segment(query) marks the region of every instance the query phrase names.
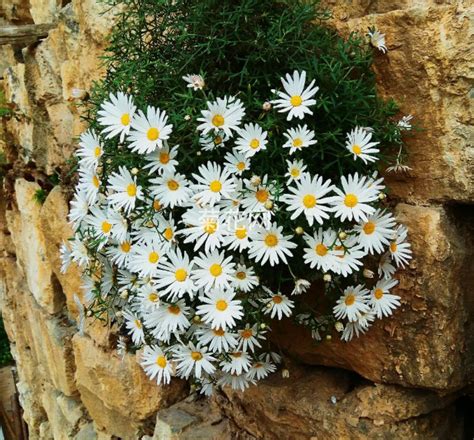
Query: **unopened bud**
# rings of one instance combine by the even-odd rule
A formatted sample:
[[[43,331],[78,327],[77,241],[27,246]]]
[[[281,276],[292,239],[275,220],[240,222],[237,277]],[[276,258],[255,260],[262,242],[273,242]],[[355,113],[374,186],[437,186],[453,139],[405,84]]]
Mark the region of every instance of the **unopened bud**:
[[[255,175],[253,175],[250,180],[250,182],[252,186],[257,187],[261,184],[261,178],[259,176]]]
[[[273,207],[273,202],[269,200],[265,202],[264,206],[267,210],[271,210]]]
[[[323,275],[323,280],[326,282],[331,282],[332,278],[331,274],[327,273]]]
[[[304,233],[304,229],[300,226],[299,226],[295,228],[295,233],[298,235],[303,235]]]
[[[366,278],[370,279],[374,278],[374,274],[375,275],[373,271],[369,269],[364,269],[363,272],[363,276]]]
[[[327,336],[326,334],[326,340],[331,341],[332,339],[332,335],[328,334]]]
[[[289,378],[290,376],[289,370],[287,369],[283,369],[281,373],[282,374],[282,378]]]
[[[260,327],[262,330],[266,328],[266,324],[264,323],[262,323],[261,322]]]
[[[129,290],[125,290],[120,293],[120,297],[123,299],[127,299],[129,294],[128,291]]]
[[[131,174],[133,175],[137,175],[139,171],[138,168],[134,167],[133,169],[132,167]]]
[[[200,323],[201,321],[201,317],[198,315],[196,315],[193,317],[193,321],[196,323]]]
[[[111,160],[110,158],[106,160],[107,165],[108,164],[111,164],[112,162],[112,158]]]
[[[202,152],[201,154],[201,151],[197,151],[196,154],[197,156],[201,156]]]
[[[382,192],[380,193],[379,193],[378,197],[380,200],[384,200],[386,198],[386,194]]]
[[[123,316],[123,312],[119,310],[119,311],[116,312],[115,315],[117,318],[122,318]]]
[[[272,109],[272,105],[269,101],[265,101],[262,106],[262,109],[267,112],[271,110]]]
[[[89,318],[90,317],[93,315],[93,312],[90,310],[88,310],[86,314]]]
[[[337,321],[334,326],[337,332],[342,332],[344,329],[344,324],[342,322],[338,321]]]
[[[340,231],[338,235],[339,239],[344,240],[347,238],[347,234],[343,231]]]
[[[187,121],[191,120],[191,116],[189,115],[185,115],[184,119]]]

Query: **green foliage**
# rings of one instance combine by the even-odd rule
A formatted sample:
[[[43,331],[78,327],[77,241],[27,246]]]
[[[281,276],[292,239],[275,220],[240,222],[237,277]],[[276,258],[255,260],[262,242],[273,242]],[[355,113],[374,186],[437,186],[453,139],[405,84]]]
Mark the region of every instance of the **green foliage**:
[[[8,105],[3,91],[0,91],[0,118],[4,117],[8,117],[12,115],[14,113]]]
[[[12,362],[12,357],[10,352],[9,343],[3,324],[3,321],[0,316],[0,367],[4,366]]]
[[[47,191],[41,188],[36,190],[33,196],[33,200],[37,203],[42,205],[45,201],[48,193],[47,192]]]

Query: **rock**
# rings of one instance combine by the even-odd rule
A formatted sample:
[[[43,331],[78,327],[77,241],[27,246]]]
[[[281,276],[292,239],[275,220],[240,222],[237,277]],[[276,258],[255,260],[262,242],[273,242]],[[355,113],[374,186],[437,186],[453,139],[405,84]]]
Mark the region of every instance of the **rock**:
[[[38,304],[50,313],[57,313],[62,307],[64,303],[64,296],[58,284],[53,276],[51,265],[46,256],[46,241],[41,229],[40,216],[41,206],[35,199],[35,192],[41,189],[38,184],[22,179],[18,179],[15,184],[16,203],[19,211],[7,211],[7,219],[12,238],[16,248],[18,261],[25,273],[28,287]]]
[[[142,422],[160,409],[168,406],[184,396],[185,390],[184,382],[177,380],[172,381],[171,385],[160,387],[153,381],[149,380],[137,362],[134,355],[126,355],[123,361],[113,352],[104,350],[94,344],[93,340],[87,337],[82,337],[76,334],[73,339],[74,350],[76,363],[76,382],[83,402],[99,429],[123,438],[135,438]]]
[[[56,21],[58,10],[60,9],[62,2],[61,0],[29,0],[30,4],[30,12],[35,24],[44,23],[52,23]]]
[[[400,285],[394,291],[401,296],[402,306],[393,316],[377,322],[368,333],[348,343],[341,342],[336,332],[331,341],[316,342],[312,340],[307,330],[284,321],[274,325],[273,339],[288,353],[303,362],[316,365],[334,366],[352,370],[375,382],[397,383],[402,385],[442,390],[452,390],[462,388],[473,377],[474,367],[473,332],[466,326],[468,316],[472,316],[474,306],[465,295],[459,280],[464,279],[468,286],[472,279],[471,271],[463,262],[472,260],[473,248],[461,226],[452,222],[451,215],[441,208],[418,207],[399,203],[397,210],[398,219],[409,227],[409,239],[413,245],[414,259],[408,269],[399,272]]]
[[[93,423],[88,423],[84,425],[83,425],[78,432],[74,438],[74,440],[97,440],[97,436]]]
[[[281,439],[286,438],[294,440],[321,439],[366,439],[401,438],[438,439],[445,438],[462,439],[463,427],[452,403],[455,396],[441,397],[433,392],[407,389],[395,386],[377,385],[354,379],[347,371],[318,368],[303,368],[292,365],[290,369],[290,379],[284,379],[279,375],[274,375],[247,390],[243,393],[226,388],[221,395],[216,396],[217,402],[226,416],[233,420],[240,429],[260,439]]]

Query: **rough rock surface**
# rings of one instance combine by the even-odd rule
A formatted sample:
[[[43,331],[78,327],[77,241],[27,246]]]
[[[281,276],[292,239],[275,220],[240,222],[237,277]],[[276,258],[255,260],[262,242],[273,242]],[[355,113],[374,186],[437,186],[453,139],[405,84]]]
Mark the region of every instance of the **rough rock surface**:
[[[71,233],[66,219],[68,195],[63,187],[51,187],[49,176],[61,173],[75,147],[74,139],[84,128],[79,116],[81,98],[101,74],[100,61],[113,20],[110,13],[101,14],[102,3],[94,0],[4,0],[0,6],[0,24],[54,23],[47,39],[26,48],[0,47],[0,86],[16,117],[0,119],[0,152],[7,162],[5,188],[0,188],[0,307],[18,368],[20,398],[31,439],[138,439],[250,439],[363,439],[367,438],[462,439],[463,420],[455,401],[474,377],[473,280],[474,170],[472,99],[472,22],[474,11],[471,1],[452,0],[324,1],[335,13],[331,23],[344,34],[374,26],[386,35],[389,53],[374,55],[380,93],[398,100],[403,114],[414,113],[415,123],[424,128],[407,140],[412,170],[408,175],[387,176],[399,218],[408,225],[415,256],[408,269],[400,275],[399,294],[404,305],[392,318],[379,323],[371,332],[354,342],[343,345],[335,332],[331,340],[316,345],[306,332],[283,322],[276,330],[280,347],[288,356],[289,380],[276,375],[244,394],[226,389],[212,401],[182,399],[187,390],[180,381],[161,389],[147,379],[130,354],[122,361],[114,352],[117,329],[89,319],[82,333],[78,330],[80,317],[74,295],[81,298],[79,273],[73,267],[66,276],[60,273],[59,246]],[[49,192],[43,205],[33,200],[42,186]],[[292,363],[291,357],[307,365],[299,368]]]

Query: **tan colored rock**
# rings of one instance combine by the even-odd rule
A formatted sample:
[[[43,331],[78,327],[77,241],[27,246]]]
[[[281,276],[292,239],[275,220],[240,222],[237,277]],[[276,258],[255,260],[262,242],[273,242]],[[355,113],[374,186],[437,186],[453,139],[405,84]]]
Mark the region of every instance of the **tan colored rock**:
[[[393,177],[388,181],[395,195],[411,202],[442,201],[453,200],[467,202],[474,199],[474,121],[472,101],[472,81],[474,77],[473,54],[472,48],[474,9],[472,2],[455,1],[451,2],[426,1],[414,2],[406,0],[373,2],[359,1],[352,2],[325,1],[336,18],[331,22],[346,35],[351,31],[366,33],[368,26],[374,26],[386,35],[388,54],[375,54],[375,68],[379,90],[383,96],[392,97],[401,104],[403,114],[413,114],[415,123],[425,129],[408,139],[409,165],[413,168],[408,177]]]
[[[22,179],[18,179],[15,184],[15,195],[18,208],[18,213],[11,211],[7,212],[7,218],[12,238],[16,248],[18,261],[25,273],[28,286],[37,303],[50,313],[55,313],[62,309],[64,302],[64,297],[58,284],[55,280],[50,263],[47,259],[46,252],[46,242],[41,228],[40,217],[41,206],[35,199],[35,192],[40,189],[38,184]]]
[[[56,21],[58,12],[61,6],[62,2],[61,0],[29,0],[30,6],[30,12],[35,24],[44,23],[52,23]]]
[[[307,330],[286,321],[274,325],[274,340],[291,355],[306,363],[340,367],[355,371],[365,377],[376,382],[398,383],[407,386],[446,390],[462,388],[468,382],[474,371],[473,333],[465,324],[473,312],[473,304],[468,299],[459,280],[465,280],[467,287],[472,281],[472,273],[463,261],[472,261],[473,247],[466,240],[469,234],[453,223],[451,215],[441,208],[418,207],[400,203],[397,208],[398,219],[409,227],[409,236],[415,257],[408,269],[399,272],[400,284],[395,291],[402,299],[402,307],[391,317],[377,322],[366,335],[347,343],[339,341],[339,335],[335,332],[331,341],[316,342],[312,340]],[[321,295],[317,291],[311,294]]]
[[[174,380],[170,386],[159,387],[155,382],[148,379],[134,356],[127,354],[122,361],[114,351],[106,351],[95,345],[92,339],[76,334],[73,339],[74,350],[77,370],[76,375],[76,382],[84,404],[99,429],[123,438],[134,438],[144,420],[152,415],[161,408],[169,406],[183,396],[185,388],[184,382]]]
[[[347,439],[439,439],[443,438],[462,439],[463,427],[452,403],[455,397],[441,397],[432,392],[406,389],[400,387],[383,385],[374,385],[352,378],[349,373],[339,370],[331,370],[320,368],[309,369],[291,366],[289,379],[284,379],[279,375],[275,375],[243,393],[226,388],[222,395],[216,397],[218,403],[227,417],[233,420],[241,430],[260,439],[290,439],[294,440],[321,439],[336,440]]]

